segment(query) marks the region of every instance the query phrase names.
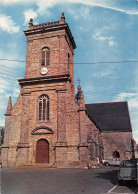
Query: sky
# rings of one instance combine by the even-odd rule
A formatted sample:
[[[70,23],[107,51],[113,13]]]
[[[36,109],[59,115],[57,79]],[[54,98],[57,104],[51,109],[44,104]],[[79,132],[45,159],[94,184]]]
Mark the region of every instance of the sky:
[[[134,139],[138,142],[138,61],[138,0],[56,0],[0,0],[0,126],[5,126],[5,121],[4,112],[5,114],[9,96],[12,96],[12,104],[14,104],[19,94],[20,88],[17,79],[25,77],[26,43],[26,38],[23,32],[24,30],[28,29],[28,23],[30,18],[33,18],[35,24],[60,20],[61,14],[63,11],[65,14],[67,24],[68,23],[75,40],[77,47],[74,52],[74,80],[75,88],[77,88],[78,78],[81,80],[82,89],[84,93],[85,103],[115,102],[116,101],[128,101],[128,103]]]

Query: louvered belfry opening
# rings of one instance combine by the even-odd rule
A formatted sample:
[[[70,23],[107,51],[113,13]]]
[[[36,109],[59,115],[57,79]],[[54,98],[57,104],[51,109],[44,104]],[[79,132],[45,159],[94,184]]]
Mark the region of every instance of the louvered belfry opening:
[[[42,50],[42,65],[47,66],[51,65],[50,64],[50,49],[48,47],[44,47]]]
[[[44,139],[41,139],[37,141],[36,146],[36,163],[49,163],[49,142],[48,141]]]

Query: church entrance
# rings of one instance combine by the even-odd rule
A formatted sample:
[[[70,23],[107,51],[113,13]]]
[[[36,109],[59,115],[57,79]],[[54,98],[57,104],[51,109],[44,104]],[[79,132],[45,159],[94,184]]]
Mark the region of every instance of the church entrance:
[[[41,139],[37,141],[36,146],[36,163],[49,163],[49,145],[48,141],[44,139]]]
[[[113,158],[120,158],[120,153],[116,151],[114,152],[113,153]]]

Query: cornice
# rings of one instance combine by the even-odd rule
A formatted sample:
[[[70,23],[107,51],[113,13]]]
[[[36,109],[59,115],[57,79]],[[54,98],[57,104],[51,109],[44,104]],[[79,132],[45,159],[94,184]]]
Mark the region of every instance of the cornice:
[[[49,82],[53,82],[57,81],[55,82],[66,81],[71,81],[70,79],[70,75],[68,74],[63,74],[65,75],[60,75],[50,76],[40,77],[30,78],[18,79],[19,83],[21,86],[25,85],[40,84],[47,82],[47,83]]]
[[[28,29],[30,30],[25,30],[24,32],[26,36],[32,35],[45,33],[53,31],[57,31],[62,30],[64,29],[68,35],[68,36],[73,47],[74,50],[76,48],[76,44],[74,40],[74,37],[73,37],[69,27],[67,23],[65,22],[59,21],[55,21],[57,22],[50,22],[42,24],[34,25],[33,25]]]

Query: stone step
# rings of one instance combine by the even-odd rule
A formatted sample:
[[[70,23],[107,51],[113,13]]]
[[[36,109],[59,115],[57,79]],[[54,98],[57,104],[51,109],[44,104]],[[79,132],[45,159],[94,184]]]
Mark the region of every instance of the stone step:
[[[56,168],[56,166],[51,164],[33,164],[31,165],[26,165],[16,166],[16,168],[21,169],[51,169]]]

